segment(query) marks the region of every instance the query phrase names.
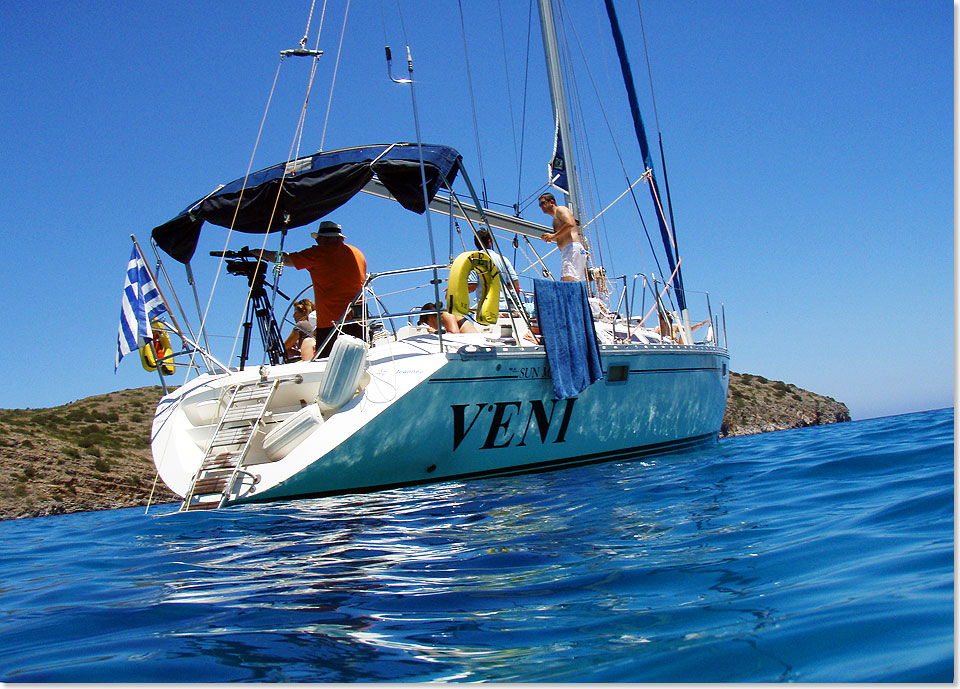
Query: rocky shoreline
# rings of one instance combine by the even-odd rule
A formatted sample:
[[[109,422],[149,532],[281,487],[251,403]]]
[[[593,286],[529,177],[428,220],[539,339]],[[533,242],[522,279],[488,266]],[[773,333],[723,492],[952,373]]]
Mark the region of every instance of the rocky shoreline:
[[[180,499],[156,478],[149,445],[152,415],[162,392],[158,385],[93,396],[53,408],[0,410],[0,520],[30,517],[174,502]],[[848,408],[841,403],[782,382],[748,374],[732,373],[720,438],[851,420]]]
[[[833,399],[804,390],[792,384],[770,380],[762,376],[732,372],[728,389],[726,410],[720,433],[721,438],[851,421],[850,413],[846,405]]]

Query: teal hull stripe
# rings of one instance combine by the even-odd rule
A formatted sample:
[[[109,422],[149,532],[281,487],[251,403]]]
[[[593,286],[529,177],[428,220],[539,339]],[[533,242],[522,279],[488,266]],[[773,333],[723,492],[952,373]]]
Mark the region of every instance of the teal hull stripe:
[[[346,494],[355,494],[375,492],[423,484],[543,472],[602,462],[630,460],[645,456],[691,449],[717,441],[717,433],[709,433],[680,440],[653,444],[619,450],[539,462],[516,466],[447,476],[440,479],[428,478],[404,482],[346,489],[305,493],[279,497],[248,498],[228,504],[238,504],[322,497]]]

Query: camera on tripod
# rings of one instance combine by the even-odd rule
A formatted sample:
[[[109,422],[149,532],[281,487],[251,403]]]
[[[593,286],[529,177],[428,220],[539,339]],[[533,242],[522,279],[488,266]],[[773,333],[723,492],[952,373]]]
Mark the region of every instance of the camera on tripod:
[[[264,262],[260,263],[258,269],[258,264],[254,262],[246,260],[237,260],[235,261],[226,261],[226,267],[228,272],[235,275],[244,275],[251,278],[258,274],[262,275],[264,273],[263,268]]]
[[[251,251],[248,247],[244,247],[237,251],[211,251],[209,255],[230,259],[225,262],[227,272],[233,275],[244,276],[248,279],[248,283],[257,290],[261,290],[266,273],[266,260],[258,260],[259,255]]]
[[[267,262],[261,258],[259,252],[253,252],[246,246],[237,251],[211,251],[209,255],[225,258],[227,273],[246,277],[250,288],[250,297],[245,321],[243,327],[244,333],[240,356],[240,369],[242,370],[249,355],[250,338],[253,324],[257,324],[265,352],[272,365],[283,362],[284,356],[281,336],[264,285],[272,286],[276,293],[286,299],[290,298],[270,283],[265,282]]]

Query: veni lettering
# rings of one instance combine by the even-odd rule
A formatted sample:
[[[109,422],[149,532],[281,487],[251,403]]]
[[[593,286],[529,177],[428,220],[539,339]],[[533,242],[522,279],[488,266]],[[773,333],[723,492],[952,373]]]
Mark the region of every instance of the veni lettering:
[[[456,450],[476,426],[478,430],[473,433],[477,443],[483,437],[482,449],[503,448],[512,445],[525,446],[528,439],[544,444],[555,428],[552,443],[564,442],[576,398],[566,400],[545,402],[541,400],[493,402],[485,402],[473,404],[451,405],[453,416],[453,449]],[[561,401],[565,404],[562,414],[556,410]]]

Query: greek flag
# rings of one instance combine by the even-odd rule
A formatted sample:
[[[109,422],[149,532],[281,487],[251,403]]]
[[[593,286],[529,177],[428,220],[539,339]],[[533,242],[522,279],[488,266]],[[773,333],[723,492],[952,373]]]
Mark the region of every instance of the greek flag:
[[[115,368],[116,372],[122,356],[140,348],[154,337],[149,321],[168,311],[136,246],[134,246],[128,265],[124,287]]]

